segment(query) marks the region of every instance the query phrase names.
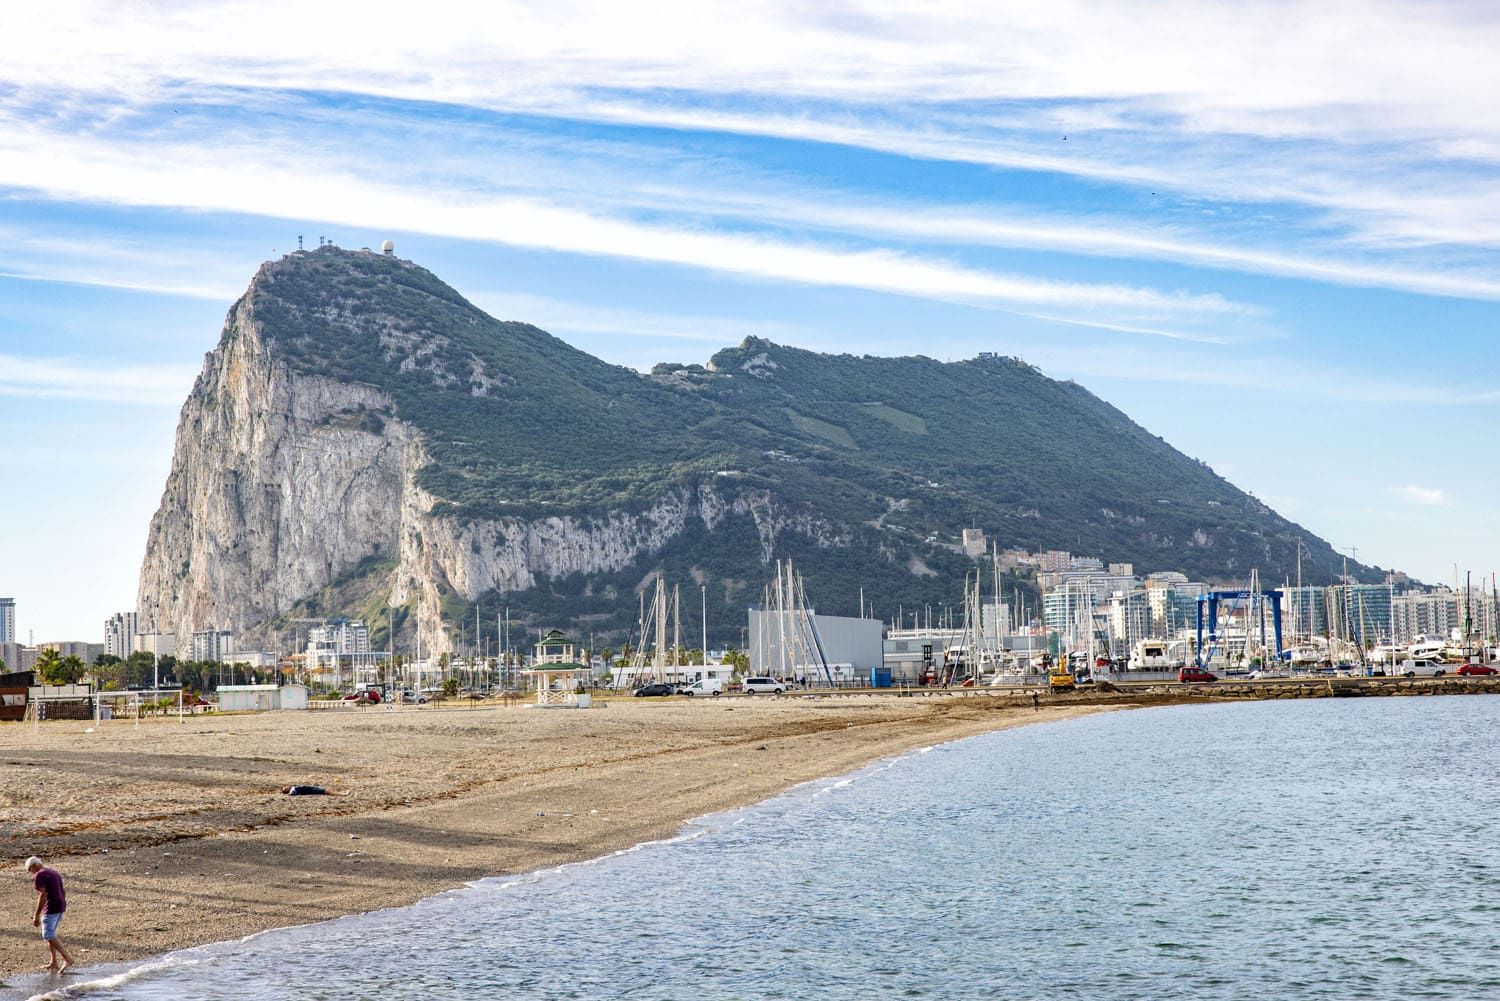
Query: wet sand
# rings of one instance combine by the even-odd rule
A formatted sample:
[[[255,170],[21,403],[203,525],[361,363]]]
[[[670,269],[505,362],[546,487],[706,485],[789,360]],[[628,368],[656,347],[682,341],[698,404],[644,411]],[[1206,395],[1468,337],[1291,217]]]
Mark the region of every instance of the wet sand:
[[[616,699],[587,711],[495,708],[319,711],[86,723],[0,724],[0,827],[8,855],[0,866],[0,976],[40,968],[47,953],[29,919],[35,898],[21,860],[35,853],[63,872],[70,904],[59,935],[82,965],[126,960],[278,927],[408,903],[483,876],[514,873],[587,858],[671,834],[692,817],[757,802],[803,781],[846,772],[883,757],[992,730],[1072,717],[1151,700],[1117,697],[1044,703],[974,695],[903,698],[868,696],[816,698]],[[293,783],[317,784],[348,796],[290,797],[279,789]]]

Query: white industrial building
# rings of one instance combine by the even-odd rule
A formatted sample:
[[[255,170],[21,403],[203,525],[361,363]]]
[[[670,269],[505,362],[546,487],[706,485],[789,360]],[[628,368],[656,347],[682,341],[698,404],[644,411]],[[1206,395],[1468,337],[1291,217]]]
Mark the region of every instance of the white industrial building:
[[[871,670],[882,668],[884,663],[883,623],[876,619],[825,615],[801,611],[779,612],[750,608],[748,625],[750,673],[797,679],[816,685],[821,670],[815,651],[819,647],[834,679],[846,681],[868,677]]]

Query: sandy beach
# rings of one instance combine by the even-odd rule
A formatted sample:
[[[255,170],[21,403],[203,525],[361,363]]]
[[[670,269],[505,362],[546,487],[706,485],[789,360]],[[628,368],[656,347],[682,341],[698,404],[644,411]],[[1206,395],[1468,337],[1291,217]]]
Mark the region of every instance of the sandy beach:
[[[616,700],[587,711],[548,711],[523,707],[298,712],[87,723],[7,724],[0,728],[0,825],[8,855],[0,866],[0,975],[37,969],[46,952],[29,919],[35,896],[20,863],[35,853],[64,873],[70,903],[61,935],[83,965],[131,959],[266,929],[405,904],[483,876],[520,872],[597,855],[672,833],[693,817],[758,801],[803,781],[841,773],[906,750],[1007,727],[1071,718],[1143,701],[1125,697],[1043,703],[983,696]],[[320,785],[349,795],[291,798],[279,789],[294,782]]]

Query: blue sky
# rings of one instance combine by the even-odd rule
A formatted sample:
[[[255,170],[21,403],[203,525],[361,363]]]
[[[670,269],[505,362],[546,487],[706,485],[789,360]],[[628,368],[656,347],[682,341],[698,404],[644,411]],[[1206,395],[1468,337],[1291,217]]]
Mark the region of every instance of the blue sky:
[[[97,639],[106,615],[132,606],[147,525],[167,476],[177,411],[231,304],[261,261],[325,236],[355,248],[386,238],[498,317],[530,321],[605,359],[645,369],[657,361],[698,361],[752,333],[819,350],[961,358],[986,350],[1015,355],[1083,385],[1345,551],[1436,581],[1500,566],[1492,456],[1500,309],[1500,74],[1488,45],[1500,23],[1494,7],[1366,3],[1305,5],[1107,4],[976,14],[965,4],[924,4],[920,15],[867,3],[500,4],[299,4],[50,4],[11,14],[0,42],[0,421],[7,457],[0,595],[15,595],[22,636]]]

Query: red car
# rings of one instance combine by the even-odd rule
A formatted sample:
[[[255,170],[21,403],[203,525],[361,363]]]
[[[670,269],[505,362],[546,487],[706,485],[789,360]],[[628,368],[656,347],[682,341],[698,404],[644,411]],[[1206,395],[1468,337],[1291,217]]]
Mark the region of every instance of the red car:
[[[1457,673],[1462,676],[1486,676],[1495,675],[1500,672],[1496,667],[1487,665],[1469,663],[1463,665],[1458,668]]]
[[[1205,670],[1194,667],[1184,667],[1179,670],[1178,683],[1203,683],[1214,682],[1218,680],[1217,676]]]

